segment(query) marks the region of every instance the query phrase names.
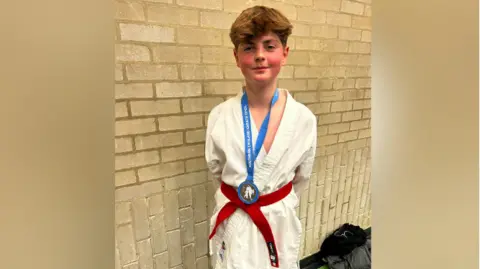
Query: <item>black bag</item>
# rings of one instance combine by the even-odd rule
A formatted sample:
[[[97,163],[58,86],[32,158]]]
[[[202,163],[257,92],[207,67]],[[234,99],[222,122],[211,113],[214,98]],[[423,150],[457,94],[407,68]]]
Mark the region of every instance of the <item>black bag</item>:
[[[329,235],[325,239],[322,244],[320,250],[318,254],[320,259],[322,259],[328,256],[342,256],[346,255],[350,253],[356,248],[366,243],[367,239],[367,233],[363,229],[358,226],[346,223],[344,224]]]

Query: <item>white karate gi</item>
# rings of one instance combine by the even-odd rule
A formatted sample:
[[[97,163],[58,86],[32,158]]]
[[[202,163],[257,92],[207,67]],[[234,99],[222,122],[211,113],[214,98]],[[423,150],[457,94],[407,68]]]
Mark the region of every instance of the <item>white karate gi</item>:
[[[296,215],[295,208],[299,202],[299,196],[307,187],[315,156],[317,139],[317,129],[316,118],[307,107],[293,99],[290,93],[284,89],[279,90],[287,92],[287,99],[283,115],[273,143],[268,155],[263,147],[255,161],[254,174],[254,182],[258,187],[261,195],[274,192],[295,178],[292,190],[289,195],[279,202],[261,208],[272,229],[277,247],[279,262],[279,269],[297,269],[300,241],[302,230],[301,223]],[[206,160],[217,188],[221,180],[231,186],[237,187],[247,178],[247,169],[245,161],[245,152],[244,135],[241,105],[242,91],[237,96],[228,100],[212,109],[208,121],[206,135]],[[270,263],[267,247],[263,236],[247,214],[242,209],[237,209],[232,215],[219,226],[215,235],[210,242],[210,253],[213,259],[214,269],[268,269],[273,268]],[[210,231],[212,231],[217,216],[222,207],[229,201],[218,188],[215,194],[216,205],[210,224]],[[258,129],[251,119],[252,141],[254,145],[258,135]],[[225,250],[221,250],[223,241],[225,245]]]

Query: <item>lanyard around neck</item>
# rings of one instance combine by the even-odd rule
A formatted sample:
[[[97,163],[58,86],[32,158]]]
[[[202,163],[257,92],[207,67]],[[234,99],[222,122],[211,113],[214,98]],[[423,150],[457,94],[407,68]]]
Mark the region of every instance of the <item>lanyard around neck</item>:
[[[247,180],[253,181],[254,167],[254,162],[258,155],[261,149],[264,142],[268,127],[270,116],[271,109],[278,99],[278,89],[276,89],[273,97],[271,103],[269,110],[263,122],[259,131],[255,146],[255,156],[252,150],[252,138],[250,120],[250,115],[249,111],[248,98],[245,91],[242,97],[242,109],[244,128],[245,149],[245,153],[247,168],[247,174],[248,172]]]

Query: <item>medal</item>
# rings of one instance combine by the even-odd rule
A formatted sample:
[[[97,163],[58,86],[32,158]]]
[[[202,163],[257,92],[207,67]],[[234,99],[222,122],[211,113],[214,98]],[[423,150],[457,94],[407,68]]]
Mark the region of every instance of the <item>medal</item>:
[[[245,154],[247,169],[247,179],[241,183],[237,190],[240,200],[246,204],[251,204],[256,202],[259,197],[259,191],[257,187],[254,183],[254,162],[258,155],[262,147],[267,132],[271,109],[278,99],[278,90],[276,90],[271,101],[271,105],[267,114],[260,128],[255,146],[255,154],[252,149],[252,138],[250,126],[250,117],[247,94],[245,90],[241,100],[243,121],[244,125]]]
[[[246,204],[250,204],[254,203],[258,200],[259,194],[258,195],[259,192],[257,187],[254,183],[253,180],[245,180],[245,181],[241,183],[238,189],[239,198]]]

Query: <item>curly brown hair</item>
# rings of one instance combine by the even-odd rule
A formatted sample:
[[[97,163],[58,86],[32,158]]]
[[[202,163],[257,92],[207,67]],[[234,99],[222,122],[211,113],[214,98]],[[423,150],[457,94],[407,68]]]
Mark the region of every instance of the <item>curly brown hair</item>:
[[[288,38],[291,35],[293,27],[289,20],[279,11],[273,8],[258,5],[246,9],[237,17],[231,27],[229,36],[236,50],[240,44],[251,43],[251,40],[263,34],[272,33],[276,34],[285,48]]]

